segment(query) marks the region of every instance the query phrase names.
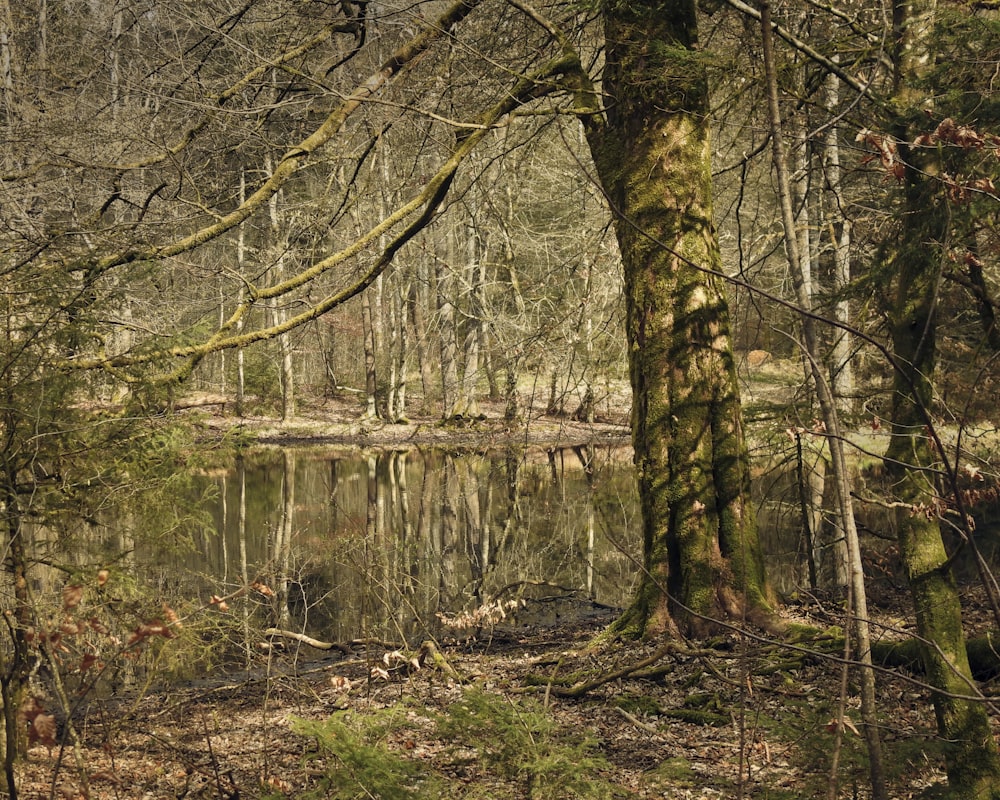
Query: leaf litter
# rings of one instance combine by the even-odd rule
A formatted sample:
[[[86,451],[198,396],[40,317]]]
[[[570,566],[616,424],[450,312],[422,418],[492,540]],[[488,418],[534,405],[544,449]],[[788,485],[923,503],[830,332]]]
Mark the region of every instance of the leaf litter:
[[[321,746],[326,724],[342,724],[344,731],[364,732],[377,758],[413,763],[455,797],[556,797],[560,794],[524,794],[530,780],[516,762],[535,763],[536,779],[563,775],[551,760],[572,752],[592,780],[583,790],[594,796],[652,798],[791,798],[826,795],[841,670],[835,661],[730,632],[700,645],[679,643],[651,667],[602,684],[578,697],[564,696],[579,681],[614,674],[662,649],[663,642],[618,643],[591,648],[593,639],[613,617],[610,613],[561,614],[559,626],[511,624],[482,631],[479,636],[439,640],[433,650],[449,664],[447,672],[404,648],[381,648],[296,662],[294,653],[268,656],[251,676],[164,688],[144,696],[90,702],[74,720],[81,739],[81,759],[74,761],[62,725],[41,703],[32,707],[30,756],[17,767],[23,797],[160,798],[337,797],[337,777],[345,770],[343,752]],[[900,673],[879,672],[880,709],[894,798],[913,798],[944,779],[927,691]],[[864,747],[852,680],[838,777],[839,797],[868,797]],[[499,718],[509,706],[511,734],[476,741],[474,731],[505,730],[480,715],[465,738],[448,723],[474,696],[492,698],[482,707]],[[827,624],[824,608],[803,603],[788,610],[810,624]],[[498,738],[523,751],[502,754]],[[527,736],[517,745],[516,728],[523,722]]]

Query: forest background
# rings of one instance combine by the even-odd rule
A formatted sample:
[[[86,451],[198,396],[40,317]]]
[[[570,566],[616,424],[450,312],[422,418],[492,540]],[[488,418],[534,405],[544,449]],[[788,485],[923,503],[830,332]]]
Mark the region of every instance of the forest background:
[[[815,535],[812,588],[845,592],[847,649],[826,664],[855,665],[871,796],[887,795],[861,549],[851,507],[860,500],[893,510],[898,563],[912,596],[923,689],[935,708],[940,761],[955,797],[1000,795],[993,704],[968,659],[960,592],[950,568],[957,551],[972,550],[981,580],[978,598],[1000,629],[1000,592],[977,545],[976,525],[995,501],[996,221],[998,17],[992,3],[686,3],[617,4],[264,2],[3,2],[0,6],[3,262],[2,497],[6,536],[6,636],[1,667],[8,794],[15,796],[25,739],[54,746],[56,724],[33,687],[41,666],[66,710],[72,708],[58,677],[70,669],[49,622],[60,615],[74,638],[86,569],[37,552],[29,539],[41,528],[58,536],[126,494],[146,509],[165,509],[191,445],[172,413],[194,405],[223,406],[226,414],[275,413],[287,424],[329,395],[355,396],[365,429],[405,422],[413,414],[478,425],[487,394],[505,431],[525,422],[524,396],[542,397],[546,412],[592,423],[620,409],[620,387],[629,381],[644,545],[635,600],[608,634],[676,642],[736,629],[783,641],[793,634],[766,582],[749,495],[747,432],[756,452],[778,435],[821,454],[803,477],[803,528]],[[740,410],[737,364],[758,370],[780,362],[792,403]],[[167,608],[127,629],[126,653],[174,638],[178,622]],[[34,574],[55,564],[66,573],[66,588],[45,612]],[[875,461],[881,481],[860,491],[852,474]],[[115,570],[95,563],[86,590],[100,593]],[[79,640],[81,674],[97,664],[95,642]],[[58,726],[64,744],[78,737],[69,712]],[[832,722],[839,743],[845,724],[843,704]],[[884,433],[877,446],[851,432]],[[86,635],[111,635],[100,621]]]

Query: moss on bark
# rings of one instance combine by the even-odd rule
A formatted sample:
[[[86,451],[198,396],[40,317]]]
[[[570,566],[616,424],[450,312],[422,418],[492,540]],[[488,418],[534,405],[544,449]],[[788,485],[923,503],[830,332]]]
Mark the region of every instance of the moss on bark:
[[[644,2],[609,5],[605,12],[607,55],[604,82],[608,111],[604,124],[592,122],[588,135],[600,178],[611,200],[624,267],[633,408],[633,438],[643,517],[644,575],[634,601],[612,631],[630,636],[678,630],[697,635],[711,631],[713,620],[751,615],[765,619],[769,606],[753,511],[748,498],[748,463],[740,422],[740,404],[732,355],[727,300],[716,275],[722,262],[713,225],[707,82],[697,43],[694,2]]]
[[[900,143],[900,162],[905,165],[899,233],[883,260],[894,280],[888,313],[895,363],[891,437],[885,460],[896,493],[898,542],[914,605],[923,671],[934,689],[933,700],[939,733],[946,744],[945,757],[950,789],[956,798],[1000,798],[1000,761],[984,704],[968,697],[976,692],[966,650],[960,601],[937,517],[939,490],[934,475],[941,462],[929,432],[936,364],[937,300],[952,214],[947,197],[932,177],[936,170],[924,161],[931,156],[910,150],[905,142],[914,138],[905,121],[913,118],[912,71],[906,70],[907,58],[900,56],[896,105],[899,115],[894,124]]]

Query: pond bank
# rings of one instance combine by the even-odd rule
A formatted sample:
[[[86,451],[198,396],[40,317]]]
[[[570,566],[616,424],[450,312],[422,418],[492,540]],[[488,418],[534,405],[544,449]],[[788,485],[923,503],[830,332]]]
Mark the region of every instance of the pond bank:
[[[366,447],[400,447],[432,445],[458,449],[489,449],[516,446],[572,446],[582,444],[629,444],[631,434],[628,422],[628,406],[592,423],[575,420],[567,416],[551,416],[534,412],[516,421],[504,420],[502,403],[482,403],[483,415],[478,418],[445,420],[426,414],[415,414],[400,424],[374,418],[364,418],[361,410],[354,401],[328,399],[303,405],[293,420],[287,422],[275,417],[260,415],[236,416],[220,406],[213,406],[213,414],[196,407],[177,412],[191,416],[196,421],[201,439],[211,441],[229,437],[237,440],[274,446],[332,444]]]

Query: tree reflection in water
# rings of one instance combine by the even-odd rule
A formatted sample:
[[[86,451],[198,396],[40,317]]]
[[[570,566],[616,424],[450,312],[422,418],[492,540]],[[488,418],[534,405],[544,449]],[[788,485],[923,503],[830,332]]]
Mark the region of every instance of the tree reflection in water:
[[[535,600],[572,591],[576,597],[618,607],[626,601],[632,586],[639,545],[634,475],[629,448],[593,446],[587,448],[463,453],[431,449],[387,450],[271,450],[242,457],[229,471],[204,478],[217,483],[212,512],[216,531],[195,532],[195,553],[158,559],[160,569],[188,570],[219,596],[238,587],[241,581],[261,579],[275,590],[267,622],[337,642],[367,637],[409,641],[442,631],[438,615],[456,615],[475,609],[503,594],[505,600],[522,596]]]

